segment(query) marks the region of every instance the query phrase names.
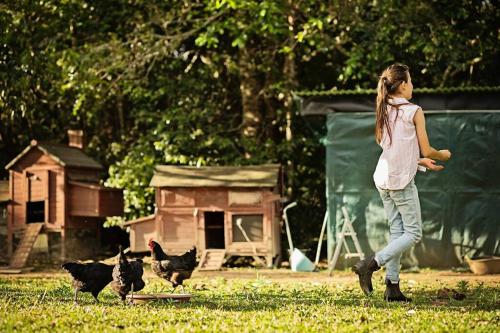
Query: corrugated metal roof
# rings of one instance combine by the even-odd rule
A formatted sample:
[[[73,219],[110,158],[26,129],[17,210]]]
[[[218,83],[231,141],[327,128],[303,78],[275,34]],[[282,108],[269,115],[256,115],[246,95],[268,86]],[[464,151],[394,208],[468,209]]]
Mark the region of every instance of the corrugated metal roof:
[[[57,162],[63,166],[77,167],[97,169],[103,169],[102,165],[87,155],[80,149],[60,144],[46,143],[39,143],[33,139],[30,146],[29,146],[14,159],[6,165],[5,169],[10,169],[14,165],[32,149],[38,149],[52,157]]]
[[[280,165],[276,164],[265,164],[267,165],[247,166],[219,166],[197,167],[183,166],[161,165],[156,166],[153,178],[150,183],[150,186],[159,187],[273,187],[277,185],[279,175]]]
[[[486,92],[500,92],[500,86],[486,87],[488,86],[469,86],[467,87],[449,87],[427,88],[416,88],[412,91],[416,94],[442,94],[463,93]],[[351,90],[312,90],[298,91],[293,93],[299,97],[326,96],[340,96],[363,95],[376,95],[376,89],[355,89]]]
[[[7,180],[0,180],[0,202],[6,202],[10,200],[9,185],[9,181]]]

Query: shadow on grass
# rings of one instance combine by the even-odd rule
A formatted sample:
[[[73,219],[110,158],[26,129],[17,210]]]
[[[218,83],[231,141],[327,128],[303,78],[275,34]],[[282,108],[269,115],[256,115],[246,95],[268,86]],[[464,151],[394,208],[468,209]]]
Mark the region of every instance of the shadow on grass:
[[[469,292],[466,299],[461,301],[450,299],[438,299],[435,291],[416,291],[411,294],[413,302],[409,303],[387,302],[383,300],[383,295],[380,291],[366,297],[359,292],[324,292],[319,295],[313,295],[309,292],[299,292],[292,295],[281,295],[266,292],[256,293],[239,293],[228,295],[202,295],[195,297],[192,303],[180,306],[200,307],[212,309],[220,309],[236,311],[275,310],[287,307],[314,306],[357,307],[368,307],[386,309],[398,307],[425,309],[437,311],[456,311],[463,312],[464,308],[470,311],[489,311],[499,309],[500,302],[500,290],[495,288],[482,288],[481,292]]]

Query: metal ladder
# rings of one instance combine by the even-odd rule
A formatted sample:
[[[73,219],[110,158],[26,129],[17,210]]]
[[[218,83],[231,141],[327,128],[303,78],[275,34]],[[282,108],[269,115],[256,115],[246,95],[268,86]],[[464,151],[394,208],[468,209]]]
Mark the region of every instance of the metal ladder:
[[[344,220],[343,226],[341,232],[337,234],[337,242],[333,257],[329,264],[330,269],[329,274],[331,276],[334,269],[338,260],[342,246],[344,246],[346,251],[345,258],[359,257],[362,261],[365,257],[359,243],[356,232],[355,233],[352,223],[355,222],[350,220],[347,210],[344,205],[341,209],[343,214]],[[346,240],[347,235],[351,237],[355,246],[357,252],[351,252],[351,251]]]

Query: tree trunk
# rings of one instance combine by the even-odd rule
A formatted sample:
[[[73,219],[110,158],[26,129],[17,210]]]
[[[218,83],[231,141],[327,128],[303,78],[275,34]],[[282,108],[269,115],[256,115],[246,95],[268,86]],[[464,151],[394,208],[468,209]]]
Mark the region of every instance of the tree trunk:
[[[294,105],[292,91],[296,89],[298,85],[296,74],[294,35],[294,27],[295,19],[293,7],[293,2],[290,0],[288,1],[289,9],[289,14],[287,19],[289,26],[289,34],[287,42],[288,46],[291,51],[285,55],[283,70],[283,74],[286,88],[285,97],[283,102],[286,116],[285,139],[287,142],[291,142],[293,138],[292,127],[292,117]],[[292,160],[288,159],[285,169],[287,174],[286,195],[290,197],[293,195],[292,191],[294,166]]]
[[[260,83],[256,76],[256,70],[251,50],[247,48],[241,48],[239,54],[240,91],[241,92],[242,112],[242,122],[241,133],[243,137],[256,139],[262,126],[262,115],[260,111]]]

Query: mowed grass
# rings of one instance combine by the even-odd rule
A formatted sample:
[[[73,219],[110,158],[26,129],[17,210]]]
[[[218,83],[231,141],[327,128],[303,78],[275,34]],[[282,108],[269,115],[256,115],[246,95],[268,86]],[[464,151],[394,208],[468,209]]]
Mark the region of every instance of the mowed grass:
[[[346,273],[340,278],[328,278],[326,273],[312,273],[311,278],[295,279],[292,274],[282,280],[274,276],[268,277],[259,271],[248,273],[240,278],[236,272],[227,278],[221,277],[216,273],[209,276],[198,275],[186,282],[186,291],[195,295],[189,303],[177,304],[166,302],[155,302],[143,305],[123,305],[108,287],[100,295],[101,303],[96,305],[89,293],[79,293],[80,304],[75,306],[72,301],[73,293],[68,275],[58,273],[24,277],[0,276],[0,332],[53,332],[57,331],[80,332],[144,331],[187,332],[205,331],[218,332],[251,332],[274,331],[301,332],[465,332],[498,332],[500,325],[500,296],[499,279],[491,278],[485,283],[477,280],[466,282],[425,273],[426,279],[422,281],[417,273],[405,281],[404,290],[415,300],[409,304],[386,303],[382,299],[383,291],[382,274],[378,274],[375,280],[376,291],[369,297],[362,295],[355,279]],[[457,288],[466,293],[467,297],[463,302],[452,299],[437,299],[436,292],[441,287]],[[141,293],[169,292],[166,282],[149,274],[146,278],[146,288]]]

